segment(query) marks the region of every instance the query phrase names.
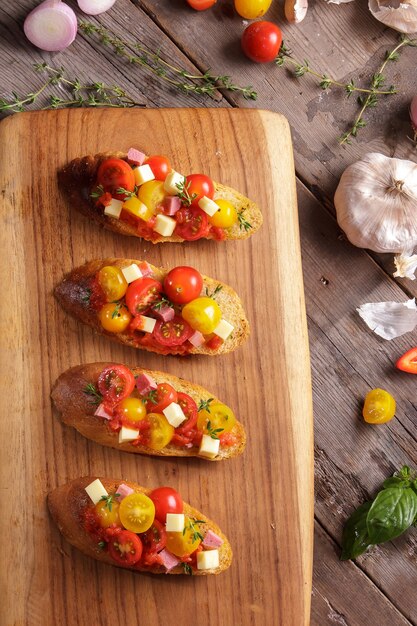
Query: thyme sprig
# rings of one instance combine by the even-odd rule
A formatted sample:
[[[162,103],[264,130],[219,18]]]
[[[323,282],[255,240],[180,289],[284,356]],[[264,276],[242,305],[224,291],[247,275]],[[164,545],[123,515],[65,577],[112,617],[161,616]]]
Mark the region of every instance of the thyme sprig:
[[[197,196],[196,192],[191,195],[189,193],[189,189],[191,184],[191,180],[187,185],[185,179],[182,181],[175,184],[176,188],[177,186],[178,191],[176,195],[180,198],[184,206],[189,207]]]
[[[350,129],[341,135],[339,139],[341,144],[350,143],[351,137],[356,138],[358,131],[367,124],[364,118],[364,114],[367,109],[376,107],[378,103],[378,95],[385,92],[378,91],[378,88],[384,85],[386,79],[383,73],[386,67],[389,62],[396,62],[400,57],[400,50],[406,46],[417,47],[417,39],[411,39],[406,35],[402,34],[400,38],[400,42],[396,45],[394,49],[386,52],[384,61],[378,71],[372,76],[368,95],[359,97],[358,101],[360,109]],[[394,93],[398,92],[393,88],[389,88],[393,90],[389,93]]]
[[[123,305],[124,307],[124,303],[121,301],[114,301],[113,304],[117,305],[115,306],[111,316],[112,319],[114,319],[121,316],[120,310]]]
[[[200,532],[196,526],[199,524],[203,524],[207,523],[203,520],[196,520],[188,519],[188,523],[184,526],[182,533],[184,536],[186,532],[186,530],[190,530],[192,542],[194,542],[198,540],[203,541],[204,537]]]
[[[134,190],[130,191],[122,187],[117,188],[116,190],[116,194],[121,195],[123,195],[127,198],[137,197],[137,193],[139,189],[139,186],[135,185]]]
[[[101,197],[104,193],[104,189],[103,185],[97,185],[94,190],[90,193],[90,197],[94,199],[97,199]]]
[[[84,84],[77,79],[72,80],[65,77],[65,71],[62,67],[58,69],[52,67],[45,62],[33,64],[35,72],[47,73],[47,78],[38,89],[20,97],[16,92],[12,92],[12,96],[8,99],[0,98],[0,112],[9,112],[14,113],[23,111],[38,101],[40,96],[45,94],[49,87],[61,86],[69,93],[64,97],[59,97],[54,94],[48,94],[48,104],[41,109],[56,109],[64,107],[125,107],[144,106],[144,104],[137,102],[126,93],[122,88],[115,85],[108,85],[102,82],[95,82]]]
[[[88,396],[89,396],[89,403],[96,405],[100,404],[102,400],[102,396],[98,391],[96,387],[93,383],[87,383],[82,392]]]
[[[205,292],[207,297],[209,297],[213,299],[215,299],[219,292],[222,290],[223,286],[219,284],[214,288],[214,289],[212,293],[211,294],[207,286]]]
[[[99,501],[102,501],[106,504],[104,505],[111,513],[112,509],[113,503],[116,498],[120,496],[120,494],[118,493],[113,493],[115,494],[110,494],[106,496],[104,494]]]
[[[207,423],[207,434],[213,439],[218,440],[219,438],[218,434],[224,431],[224,428],[218,428],[216,429],[212,427],[210,419]]]
[[[183,561],[182,566],[184,570],[184,573],[188,575],[192,575],[193,573],[192,568],[189,563]]]
[[[235,84],[230,76],[212,74],[209,70],[203,74],[195,75],[180,67],[174,65],[161,57],[160,53],[152,51],[139,42],[128,42],[116,36],[102,26],[87,22],[80,21],[79,26],[80,30],[87,36],[98,35],[101,43],[112,48],[116,55],[126,58],[129,63],[139,65],[174,88],[186,93],[203,94],[213,97],[217,90],[240,93],[246,100],[257,100],[257,94],[252,86],[240,86]],[[139,54],[131,54],[129,48],[133,48]]]
[[[155,310],[159,311],[162,307],[166,306],[172,308],[174,307],[174,304],[168,299],[164,296],[161,296],[160,300],[153,304],[152,305],[152,309]]]
[[[206,400],[200,399],[200,401],[198,407],[198,412],[200,412],[204,410],[210,413],[210,405],[214,400],[214,398],[210,398]]]
[[[142,402],[145,403],[148,401],[149,401],[154,404],[156,404],[158,403],[157,394],[157,390],[155,389],[156,390],[151,390],[148,394],[142,397]]]
[[[246,231],[250,231],[248,230],[252,229],[252,225],[247,221],[244,215],[246,208],[242,208],[238,213],[238,220],[240,228],[245,230]]]

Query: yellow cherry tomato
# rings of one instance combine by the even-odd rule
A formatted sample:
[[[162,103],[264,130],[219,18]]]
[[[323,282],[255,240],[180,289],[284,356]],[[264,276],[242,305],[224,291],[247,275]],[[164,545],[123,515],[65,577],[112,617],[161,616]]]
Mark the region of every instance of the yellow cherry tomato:
[[[155,413],[148,413],[147,419],[150,424],[150,428],[149,432],[150,440],[147,446],[154,450],[162,450],[171,440],[175,431],[174,427],[169,423],[163,414]]]
[[[234,0],[235,9],[240,16],[246,19],[250,19],[250,20],[258,18],[264,15],[268,10],[271,4],[272,0]]]
[[[156,213],[157,209],[162,203],[167,194],[164,189],[164,182],[156,180],[152,180],[141,185],[138,192],[138,197],[140,201],[144,203],[153,214]]]
[[[364,420],[368,423],[375,424],[382,424],[391,420],[395,416],[396,404],[395,399],[385,390],[377,388],[369,392],[366,396],[363,411]]]
[[[205,335],[211,334],[218,325],[222,316],[220,308],[214,299],[207,297],[200,297],[193,300],[184,306],[182,310],[182,315],[183,317],[193,329],[198,331]]]
[[[122,208],[129,213],[135,217],[146,221],[150,220],[153,215],[153,211],[149,208],[140,200],[136,197],[132,197],[125,201]]]
[[[126,330],[131,320],[132,316],[126,307],[117,303],[108,303],[102,307],[99,313],[99,318],[103,328],[107,331],[114,333],[119,333]]]
[[[185,524],[184,531],[180,532],[166,532],[166,547],[170,552],[179,557],[183,557],[188,555],[195,551],[201,542],[201,538],[197,534],[199,531],[199,525],[194,523],[192,519],[185,515]]]
[[[113,524],[120,525],[119,510],[119,502],[112,498],[107,498],[99,501],[95,506],[95,511],[99,519],[101,527],[106,528]]]
[[[120,268],[113,266],[105,266],[98,272],[98,281],[106,296],[107,302],[113,302],[122,298],[125,294],[127,290],[128,284]]]
[[[225,199],[219,199],[214,201],[219,207],[218,211],[214,215],[209,218],[209,220],[213,226],[220,228],[230,228],[236,223],[238,219],[238,215],[236,210],[233,204]]]
[[[199,411],[197,425],[198,430],[212,433],[216,431],[215,435],[218,436],[223,432],[227,432],[231,431],[236,422],[236,418],[232,410],[227,406],[221,403],[210,403],[208,409],[206,409]]]
[[[146,417],[146,408],[145,404],[142,399],[137,398],[133,397],[127,397],[118,404],[115,408],[116,411],[127,420],[132,423],[140,421]]]
[[[121,502],[119,508],[119,514],[122,525],[127,529],[135,533],[142,533],[149,529],[152,525],[155,518],[155,507],[153,502],[149,497],[142,493],[134,493],[125,497]]]

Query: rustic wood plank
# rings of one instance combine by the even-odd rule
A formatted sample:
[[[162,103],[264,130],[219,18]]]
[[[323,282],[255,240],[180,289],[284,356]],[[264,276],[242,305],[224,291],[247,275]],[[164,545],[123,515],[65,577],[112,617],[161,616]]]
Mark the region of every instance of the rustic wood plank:
[[[314,578],[312,597],[312,603],[311,626],[357,626],[361,625],[398,626],[404,626],[412,624],[387,599],[383,594],[355,564],[338,562],[339,548],[329,537],[320,524],[316,522],[315,527]]]
[[[8,443],[0,465],[1,488],[8,494],[17,456],[22,455],[20,471],[13,484],[12,518],[18,521],[0,541],[7,570],[1,571],[2,611],[7,626],[18,622],[56,624],[66,623],[65,611],[70,609],[73,626],[86,624],[137,623],[139,611],[147,616],[146,625],[193,624],[197,617],[205,624],[307,626],[310,612],[313,520],[313,476],[312,413],[307,334],[302,287],[295,189],[289,130],[285,118],[269,113],[237,110],[175,109],[134,111],[64,111],[24,114],[2,121],[0,129],[1,190],[7,219],[1,232],[1,247],[10,259],[17,247],[25,251],[5,271],[8,292],[17,306],[4,311],[0,356],[7,386],[15,386],[12,398],[3,398],[3,409],[13,420],[0,422],[1,438]],[[144,353],[114,343],[69,318],[53,299],[52,290],[66,272],[91,257],[146,258],[157,266],[193,265],[233,286],[243,300],[253,331],[247,343],[234,353],[216,358],[176,358]],[[99,360],[143,364],[199,382],[209,381],[214,394],[231,404],[249,432],[246,454],[231,462],[201,464],[199,459],[158,459],[127,454],[91,443],[52,416],[49,394],[54,378],[73,364]],[[180,171],[202,171],[256,199],[264,210],[264,225],[258,233],[244,242],[230,241],[227,246],[210,242],[156,245],[102,231],[66,205],[57,189],[56,170],[76,156],[105,150],[127,150],[132,143],[148,153],[168,154]],[[168,483],[177,487],[187,501],[206,512],[227,533],[234,550],[235,564],[222,575],[194,578],[140,576],[95,562],[69,548],[48,516],[44,497],[51,488],[79,475],[126,477],[150,487]],[[253,142],[258,146],[254,155],[258,175],[253,176],[252,164],[239,154],[248,152]],[[184,141],[193,128],[207,138],[205,144]],[[259,391],[260,374],[265,390],[274,390],[275,396]],[[25,558],[16,559],[16,545],[25,554]],[[268,293],[268,307],[258,306]],[[262,263],[264,250],[268,250],[268,264]],[[22,538],[22,510],[26,521]],[[37,138],[28,145],[28,133]]]

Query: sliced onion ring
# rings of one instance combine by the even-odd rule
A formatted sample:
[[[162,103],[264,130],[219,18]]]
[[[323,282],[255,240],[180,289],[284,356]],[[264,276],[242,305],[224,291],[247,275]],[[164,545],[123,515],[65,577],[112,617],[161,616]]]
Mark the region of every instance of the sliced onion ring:
[[[85,13],[91,15],[97,15],[103,13],[112,7],[116,0],[77,0],[79,8]]]
[[[60,0],[45,0],[28,14],[24,23],[24,32],[29,41],[37,47],[46,51],[59,51],[64,49],[70,45],[75,39],[77,32],[77,21],[75,13],[70,7]]]

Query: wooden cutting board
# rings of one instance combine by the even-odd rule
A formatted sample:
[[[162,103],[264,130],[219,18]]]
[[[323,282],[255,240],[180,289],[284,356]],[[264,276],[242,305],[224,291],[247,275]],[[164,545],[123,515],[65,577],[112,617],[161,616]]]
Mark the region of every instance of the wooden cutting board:
[[[292,152],[288,124],[282,116],[265,111],[174,109],[166,110],[68,110],[18,114],[0,123],[1,248],[2,252],[1,377],[0,468],[3,517],[0,552],[2,556],[0,621],[3,626],[36,625],[219,625],[301,626],[309,623],[312,559],[313,495],[312,403]],[[169,267],[186,263],[233,286],[243,300],[252,330],[249,341],[232,354],[218,357],[162,357],[116,345],[65,315],[51,293],[65,272],[89,259],[105,256],[130,257]],[[232,407],[248,430],[247,451],[239,458],[215,464],[198,460],[153,459],[102,448],[61,423],[51,407],[49,392],[58,374],[78,363],[107,360],[164,370],[202,384]],[[132,145],[152,154],[167,154],[175,168],[184,173],[202,172],[258,201],[264,213],[264,226],[247,241],[155,245],[102,231],[67,205],[57,189],[56,170],[74,157],[101,151],[126,151]],[[77,476],[88,475],[128,478],[150,487],[168,484],[178,489],[184,498],[217,522],[230,539],[235,554],[231,569],[218,576],[201,577],[140,575],[114,568],[85,557],[64,541],[48,514],[45,497],[51,489]]]

